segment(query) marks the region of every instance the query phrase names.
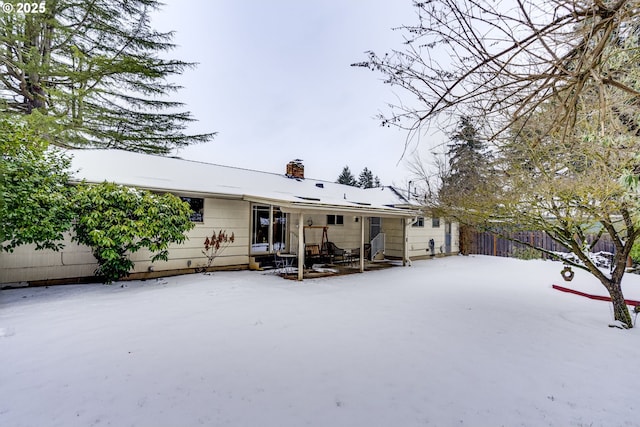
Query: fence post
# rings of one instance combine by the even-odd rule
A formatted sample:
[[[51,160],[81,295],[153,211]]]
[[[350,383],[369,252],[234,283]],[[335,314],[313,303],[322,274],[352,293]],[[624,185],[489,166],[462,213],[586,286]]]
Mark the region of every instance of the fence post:
[[[493,256],[497,256],[497,235],[494,234],[493,237]]]

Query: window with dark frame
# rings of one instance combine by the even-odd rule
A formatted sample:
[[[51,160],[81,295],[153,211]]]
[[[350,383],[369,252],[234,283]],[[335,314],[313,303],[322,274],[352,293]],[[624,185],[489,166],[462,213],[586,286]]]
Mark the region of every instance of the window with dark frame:
[[[343,225],[344,223],[344,216],[342,215],[327,215],[327,225]]]
[[[271,225],[270,212],[270,207],[265,205],[254,205],[252,208],[252,252],[267,252],[269,249],[269,229]]]
[[[180,197],[181,200],[189,204],[192,211],[190,215],[190,220],[193,222],[199,222],[199,223],[203,222],[204,206],[204,198]]]
[[[416,222],[413,224],[411,225],[414,227],[424,227],[424,217],[418,217]]]
[[[440,226],[440,218],[432,218],[432,228],[439,228]]]
[[[285,251],[287,247],[288,227],[287,214],[281,211],[279,207],[267,205],[252,205],[252,226],[251,253],[266,253],[270,251]]]

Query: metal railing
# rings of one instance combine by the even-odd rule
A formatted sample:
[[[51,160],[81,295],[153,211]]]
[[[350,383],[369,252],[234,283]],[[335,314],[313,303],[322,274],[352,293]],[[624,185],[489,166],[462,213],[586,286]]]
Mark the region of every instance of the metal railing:
[[[385,246],[385,233],[378,233],[371,241],[371,260],[375,259],[376,255],[380,253],[384,254]]]

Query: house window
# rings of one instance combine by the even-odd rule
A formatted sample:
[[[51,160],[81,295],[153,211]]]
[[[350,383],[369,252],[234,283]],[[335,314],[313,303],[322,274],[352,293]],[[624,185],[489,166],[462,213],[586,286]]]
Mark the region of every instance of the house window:
[[[278,207],[273,207],[272,210],[273,225],[272,230],[272,242],[274,251],[285,250],[286,246],[287,224],[287,217]]]
[[[252,208],[252,229],[251,252],[257,253],[284,250],[286,249],[287,230],[287,215],[277,207],[265,205],[254,205]]]
[[[440,218],[432,218],[432,228],[439,228],[440,226]]]
[[[413,224],[411,225],[414,227],[424,227],[424,217],[418,217],[417,221]]]
[[[203,222],[204,204],[204,198],[180,197],[181,200],[189,204],[192,211],[190,215],[190,220],[193,222]]]
[[[271,223],[270,216],[270,207],[268,206],[254,205],[252,211],[252,252],[268,252],[269,250],[270,227]]]
[[[327,215],[327,225],[343,225],[344,223],[344,219],[343,215]]]

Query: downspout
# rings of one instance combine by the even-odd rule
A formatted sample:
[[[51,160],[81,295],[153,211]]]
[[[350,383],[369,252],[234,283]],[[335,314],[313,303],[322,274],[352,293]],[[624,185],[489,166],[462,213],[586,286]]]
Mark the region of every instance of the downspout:
[[[405,227],[403,229],[403,266],[412,265],[412,263],[409,257],[408,244],[408,240],[409,228],[413,226],[417,222],[420,215],[417,215],[411,219],[404,218],[405,223]]]

